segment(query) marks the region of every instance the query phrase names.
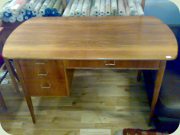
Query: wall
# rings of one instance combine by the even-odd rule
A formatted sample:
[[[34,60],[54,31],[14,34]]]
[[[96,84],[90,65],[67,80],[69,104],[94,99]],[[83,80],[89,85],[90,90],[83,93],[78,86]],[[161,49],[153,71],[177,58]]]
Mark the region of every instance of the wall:
[[[146,0],[145,9],[145,15],[150,16],[154,16],[160,19],[165,23],[171,25],[180,25],[180,11],[178,7],[179,6],[175,4],[174,2],[171,1],[180,1],[180,0]]]

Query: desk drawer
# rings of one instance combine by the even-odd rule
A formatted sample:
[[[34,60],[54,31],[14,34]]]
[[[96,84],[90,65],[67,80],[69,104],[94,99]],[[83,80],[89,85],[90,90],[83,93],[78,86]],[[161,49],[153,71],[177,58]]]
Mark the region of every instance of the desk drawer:
[[[60,82],[55,81],[41,80],[33,80],[35,81],[29,80],[24,80],[26,88],[27,88],[28,92],[29,95],[34,96],[69,96],[67,91],[66,89],[65,82],[63,81],[58,81]]]
[[[64,61],[64,66],[67,68],[85,68],[89,69],[94,68],[110,68],[129,69],[127,68],[132,69],[134,68],[139,69],[137,68],[142,69],[155,69],[159,68],[159,63],[161,62],[157,61],[124,61],[126,60],[122,61],[105,60],[67,60],[69,61]]]
[[[64,80],[64,71],[63,62],[59,61],[51,61],[29,60],[20,60],[19,62],[24,79],[37,79],[46,78],[56,80]]]

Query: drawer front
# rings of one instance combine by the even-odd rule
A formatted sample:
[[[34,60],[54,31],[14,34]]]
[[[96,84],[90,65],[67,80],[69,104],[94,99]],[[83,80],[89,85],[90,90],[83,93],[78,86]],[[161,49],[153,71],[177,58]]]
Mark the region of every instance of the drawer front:
[[[87,69],[96,68],[109,68],[130,69],[136,68],[136,69],[140,68],[138,69],[155,69],[159,68],[159,66],[160,62],[158,61],[124,61],[126,60],[122,61],[105,60],[83,60],[85,61],[81,60],[67,60],[69,61],[64,61],[64,66],[67,68],[89,68]]]
[[[69,96],[67,92],[66,85],[65,87],[65,82],[63,81],[58,81],[60,82],[54,81],[45,80],[41,79],[43,80],[33,80],[35,81],[29,80],[25,80],[25,85],[28,91],[28,94],[32,96]]]
[[[24,84],[27,90],[29,95],[34,96],[68,96],[68,91],[66,85],[65,77],[65,73],[64,69],[63,62],[59,61],[53,61],[55,60],[50,61],[30,60],[20,60],[19,63],[21,71],[23,76]]]
[[[23,71],[23,75],[24,79],[34,79],[32,80],[37,79],[45,78],[59,80],[64,80],[64,71],[63,62],[59,61],[46,61],[34,60],[28,61],[30,60],[23,60],[19,61],[19,62],[21,69],[22,73]]]

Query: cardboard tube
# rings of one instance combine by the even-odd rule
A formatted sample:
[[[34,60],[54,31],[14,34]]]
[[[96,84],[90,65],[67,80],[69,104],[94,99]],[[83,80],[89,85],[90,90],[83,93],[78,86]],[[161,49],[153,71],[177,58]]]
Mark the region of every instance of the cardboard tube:
[[[47,7],[51,0],[45,0],[40,10],[39,14],[44,15],[45,15],[45,10]]]
[[[126,14],[124,2],[124,0],[118,0],[118,14],[121,16],[125,16]]]
[[[110,16],[111,14],[111,0],[106,0],[106,16]]]
[[[111,11],[112,15],[116,15],[114,16],[118,15],[118,9],[117,4],[117,0],[111,0]]]
[[[93,14],[97,16],[100,14],[100,10],[101,0],[95,0],[95,3],[93,11],[94,13]]]
[[[69,16],[72,4],[74,0],[70,0],[63,14],[63,16]]]
[[[62,0],[56,0],[56,1],[52,9],[51,15],[52,13],[53,16],[57,16],[59,14],[59,10],[62,9],[60,8],[62,4],[62,8],[63,7],[63,5]]]
[[[37,1],[39,0],[30,0],[28,4],[26,5],[26,9],[31,10],[32,10],[32,8],[36,2]]]
[[[130,15],[137,15],[137,12],[136,7],[134,1],[135,0],[128,0],[129,9],[130,13]]]
[[[130,11],[129,6],[127,0],[124,0],[124,3],[126,12],[126,16],[129,16],[130,15]]]
[[[45,15],[47,16],[51,15],[52,9],[56,1],[57,0],[51,0],[45,9]]]
[[[142,9],[141,3],[140,3],[137,1],[135,1],[136,9],[137,9],[137,13],[139,16],[143,16],[144,14],[143,7]]]
[[[84,0],[84,2],[82,10],[82,15],[85,16],[89,16],[90,14],[90,12],[91,8],[90,10],[91,6],[91,0]]]
[[[100,9],[100,11],[99,15],[101,16],[105,16],[106,14],[105,8],[106,9],[105,3],[106,5],[106,0],[101,0]]]
[[[23,22],[24,21],[23,14],[19,14],[16,19],[17,19],[18,22]]]
[[[36,5],[33,11],[33,15],[37,16],[38,15],[41,8],[44,2],[44,0],[39,0],[38,4]]]
[[[78,5],[78,0],[74,0],[73,4],[72,4],[70,12],[70,16],[75,16],[75,14],[76,16],[75,11]]]
[[[11,23],[15,23],[16,21],[16,17],[15,16],[11,16],[9,19],[10,24]]]
[[[64,10],[63,4],[61,4],[58,10],[58,14],[61,16],[63,13],[63,8]]]

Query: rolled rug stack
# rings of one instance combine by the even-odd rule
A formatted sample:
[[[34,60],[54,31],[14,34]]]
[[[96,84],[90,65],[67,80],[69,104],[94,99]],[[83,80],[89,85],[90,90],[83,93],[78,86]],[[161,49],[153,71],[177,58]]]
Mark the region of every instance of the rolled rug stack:
[[[65,9],[63,15],[64,16],[69,16],[70,15],[70,11],[74,0],[70,0],[68,3],[68,4]]]
[[[101,0],[100,8],[99,15],[100,16],[105,16],[106,14],[106,0]]]
[[[137,14],[137,9],[135,4],[135,0],[128,0],[129,11],[130,15],[137,15],[138,13]]]
[[[76,16],[76,15],[75,12],[76,14],[75,10],[77,9],[79,0],[74,0],[72,4],[71,9],[69,15],[72,16]]]
[[[40,2],[43,4],[39,7],[38,8],[37,12],[36,10],[37,15],[35,16],[62,16],[64,8],[63,4],[63,0],[44,0],[44,2]]]
[[[106,7],[105,11],[106,9],[106,16],[110,16],[111,14],[111,0],[106,0],[106,4],[105,9]]]
[[[92,10],[94,16],[99,16],[100,12],[101,0],[95,0],[94,4],[94,8],[93,6]]]
[[[33,16],[40,16],[39,12],[41,8],[43,3],[44,3],[45,0],[39,0],[39,1],[34,7],[33,11],[31,12],[33,12]]]
[[[3,21],[12,23],[16,22],[17,18],[19,15],[20,13],[21,15],[21,11],[25,5],[30,1],[28,0],[12,0],[12,1],[6,4],[3,8]]]
[[[118,5],[117,0],[111,0],[111,14],[114,16],[118,15]]]
[[[50,16],[51,14],[51,12],[56,2],[56,0],[50,0],[50,1],[45,10],[45,14],[46,16]]]
[[[123,16],[127,15],[126,14],[125,5],[124,4],[124,0],[118,0],[118,15]]]
[[[84,2],[84,0],[79,0],[77,7],[75,10],[75,15],[77,16],[81,16],[82,14],[82,10]]]
[[[5,5],[6,6],[8,6],[6,5],[12,1],[10,0],[0,0],[0,20],[2,20],[4,12]]]
[[[51,15],[54,16],[62,15],[64,7],[63,6],[63,1],[61,0],[56,0],[54,5],[51,9]]]
[[[91,6],[91,0],[84,0],[84,3],[82,9],[82,16],[89,16],[90,14],[90,12],[91,8],[90,10]]]
[[[145,14],[141,5],[141,0],[70,0],[68,3],[68,4],[63,15],[64,16],[133,16],[138,15],[140,16]]]
[[[63,13],[64,9],[63,0],[11,0],[11,1],[4,3],[2,10],[0,12],[0,16],[4,22],[8,22],[13,23],[17,21],[20,22],[27,20],[33,17],[46,16],[61,16]]]

